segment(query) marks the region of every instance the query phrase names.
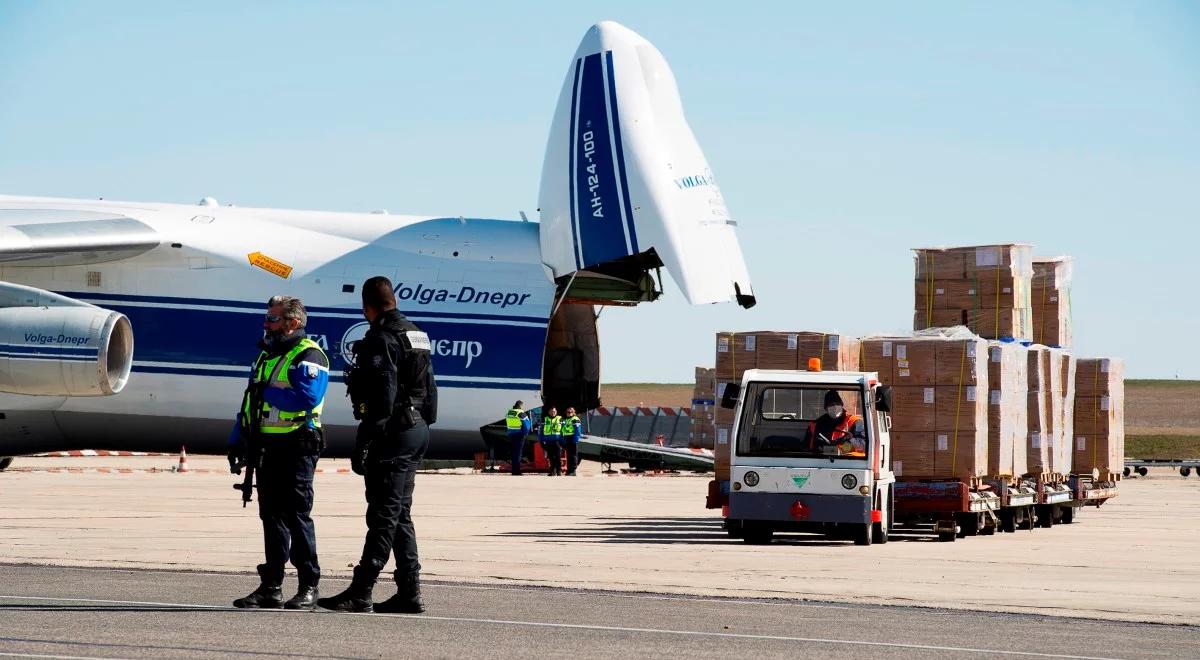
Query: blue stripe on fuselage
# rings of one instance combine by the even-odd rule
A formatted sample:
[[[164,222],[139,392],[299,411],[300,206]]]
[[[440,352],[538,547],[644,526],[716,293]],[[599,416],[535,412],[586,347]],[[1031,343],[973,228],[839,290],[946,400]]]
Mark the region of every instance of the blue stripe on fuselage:
[[[107,301],[105,307],[128,316],[134,330],[135,363],[153,362],[159,365],[136,364],[134,371],[152,373],[175,373],[206,376],[245,377],[258,353],[256,343],[261,336],[261,324],[245,315],[262,313],[263,305],[237,301],[93,293],[85,294],[64,293],[84,300]],[[417,323],[430,337],[434,345],[434,374],[458,378],[454,381],[439,380],[439,386],[531,390],[538,386],[511,381],[525,379],[539,382],[548,321],[531,317],[512,317],[448,313],[413,310],[413,316],[424,320]],[[326,348],[332,373],[340,373],[345,366],[341,343],[349,328],[365,323],[362,318],[343,318],[314,310],[329,309],[343,316],[356,310],[339,308],[311,308],[306,331]],[[246,367],[246,373],[210,368],[231,366]],[[503,379],[499,382],[481,383],[470,378]],[[34,352],[32,347],[11,350]],[[487,319],[491,323],[474,323],[470,321]]]

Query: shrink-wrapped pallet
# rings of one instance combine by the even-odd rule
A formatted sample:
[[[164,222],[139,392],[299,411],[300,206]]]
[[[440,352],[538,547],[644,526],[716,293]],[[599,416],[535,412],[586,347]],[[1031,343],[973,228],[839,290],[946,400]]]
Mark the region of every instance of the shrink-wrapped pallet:
[[[1020,476],[1026,473],[1026,439],[1028,431],[1028,367],[1027,348],[1015,343],[991,341],[988,347],[988,462],[991,476],[1002,477]]]
[[[910,337],[874,337],[863,339],[861,349],[863,371],[878,371],[882,383],[893,385],[892,429],[893,467],[901,477],[922,478],[969,478],[985,476],[987,472],[987,391],[986,342],[963,329],[941,332],[926,332]]]
[[[1026,473],[1034,476],[1051,472],[1050,445],[1050,425],[1049,398],[1047,394],[1049,387],[1049,347],[1034,345],[1027,348],[1027,368],[1028,382],[1027,407],[1028,423],[1027,460]]]
[[[1072,472],[1072,453],[1071,442],[1073,426],[1074,398],[1075,358],[1068,351],[1061,349],[1047,348],[1047,371],[1046,384],[1048,389],[1044,393],[1048,416],[1048,471],[1057,475],[1066,475]]]
[[[1073,452],[1075,474],[1097,476],[1105,480],[1119,479],[1124,463],[1124,362],[1114,358],[1088,358],[1078,360],[1076,372],[1075,420]]]
[[[1071,257],[1044,258],[1034,258],[1031,297],[1033,332],[1032,338],[1036,343],[1057,347],[1069,348],[1073,340],[1070,288],[1072,279],[1073,261]]]
[[[981,336],[993,339],[1028,339],[1031,335],[1033,326],[1030,290],[1033,269],[1032,246],[1017,244],[1005,244],[956,248],[928,248],[915,250],[915,284],[914,329],[962,326]]]

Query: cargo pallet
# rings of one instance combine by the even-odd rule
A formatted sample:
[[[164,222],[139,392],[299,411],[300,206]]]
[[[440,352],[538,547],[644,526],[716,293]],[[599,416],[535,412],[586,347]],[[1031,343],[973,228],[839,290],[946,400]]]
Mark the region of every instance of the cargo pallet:
[[[1000,523],[997,512],[1001,507],[1001,496],[988,484],[979,478],[965,479],[930,479],[898,478],[894,486],[895,523],[909,526],[932,522],[934,532],[940,541],[953,541],[957,538],[969,536],[994,534]]]

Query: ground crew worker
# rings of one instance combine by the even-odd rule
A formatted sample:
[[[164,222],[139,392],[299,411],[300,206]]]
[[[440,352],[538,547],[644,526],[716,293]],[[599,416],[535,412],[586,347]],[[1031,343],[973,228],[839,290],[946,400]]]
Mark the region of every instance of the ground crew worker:
[[[805,442],[808,449],[816,451],[824,447],[837,447],[842,454],[865,455],[867,437],[863,417],[845,413],[843,401],[836,390],[828,390],[824,396],[825,413],[809,424]]]
[[[562,474],[561,470],[562,418],[558,416],[556,408],[552,406],[545,410],[540,427],[539,435],[542,446],[549,464],[549,476],[558,476]]]
[[[365,476],[367,532],[360,561],[354,569],[351,585],[339,595],[317,601],[320,607],[338,611],[396,613],[419,613],[425,610],[420,596],[418,548],[411,513],[416,474],[430,442],[428,426],[436,422],[437,392],[431,361],[431,344],[428,336],[396,309],[397,304],[391,281],[378,275],[367,280],[362,287],[363,314],[371,324],[364,338],[354,346],[355,361],[347,382],[356,419],[360,419],[352,461],[353,472]],[[394,578],[398,588],[396,595],[375,605],[371,593],[378,577],[393,552],[396,564]]]
[[[581,437],[582,429],[581,421],[573,407],[568,407],[561,423],[561,432],[562,442],[566,452],[568,476],[575,476],[578,463],[578,444]]]
[[[231,470],[238,474],[248,461],[255,461],[258,478],[259,515],[264,529],[265,563],[256,566],[262,582],[254,592],[233,602],[238,608],[268,608],[311,609],[317,604],[319,573],[314,524],[310,514],[314,501],[313,480],[319,455],[324,446],[321,424],[321,414],[328,383],[328,359],[320,347],[305,334],[306,312],[301,300],[288,296],[276,296],[269,299],[263,337],[238,418],[230,437],[229,454]],[[298,570],[299,588],[295,596],[284,603],[281,588],[288,559]]]
[[[523,408],[523,401],[517,400],[507,414],[505,419],[508,439],[511,447],[511,475],[522,475],[521,468],[525,441],[532,428],[532,424],[528,414]]]

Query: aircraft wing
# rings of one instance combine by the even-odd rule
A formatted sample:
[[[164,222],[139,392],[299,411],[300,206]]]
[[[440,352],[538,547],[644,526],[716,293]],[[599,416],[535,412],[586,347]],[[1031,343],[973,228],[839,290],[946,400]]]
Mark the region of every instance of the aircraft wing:
[[[119,214],[73,210],[17,209],[0,209],[0,262],[20,262],[19,265],[44,266],[72,266],[116,261],[140,255],[160,245],[162,238],[153,228],[139,220]]]
[[[579,443],[579,453],[584,458],[607,463],[624,462],[636,467],[659,469],[671,469],[701,471],[713,471],[715,462],[712,451],[701,449],[661,446],[597,436],[584,436]]]

